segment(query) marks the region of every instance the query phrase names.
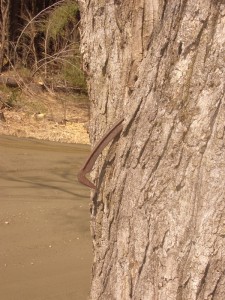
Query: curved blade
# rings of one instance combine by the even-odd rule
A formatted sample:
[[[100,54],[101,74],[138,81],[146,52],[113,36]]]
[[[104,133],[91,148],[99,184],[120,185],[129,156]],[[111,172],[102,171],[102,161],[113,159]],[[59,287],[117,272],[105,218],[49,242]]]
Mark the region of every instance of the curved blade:
[[[79,172],[77,176],[79,182],[93,189],[96,189],[96,187],[90,180],[85,177],[85,175],[91,171],[98,157],[103,150],[109,143],[112,140],[119,134],[120,134],[123,128],[122,124],[124,120],[124,118],[117,122],[111,127],[109,131],[107,131],[95,146],[86,161],[84,165]]]

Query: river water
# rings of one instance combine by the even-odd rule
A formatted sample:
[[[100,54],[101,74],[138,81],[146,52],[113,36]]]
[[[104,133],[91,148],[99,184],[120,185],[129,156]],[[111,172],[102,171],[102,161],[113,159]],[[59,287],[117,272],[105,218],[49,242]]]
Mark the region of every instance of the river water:
[[[90,285],[92,254],[89,226],[89,189],[79,184],[76,179],[76,173],[80,166],[87,156],[90,150],[88,145],[61,144],[52,142],[4,136],[0,136],[0,299],[9,300],[66,300],[87,299]]]

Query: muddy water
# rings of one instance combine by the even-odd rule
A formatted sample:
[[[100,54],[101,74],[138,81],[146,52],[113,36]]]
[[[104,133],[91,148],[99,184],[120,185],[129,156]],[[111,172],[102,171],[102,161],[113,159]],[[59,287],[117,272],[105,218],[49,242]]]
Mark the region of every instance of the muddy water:
[[[84,145],[71,145],[9,137],[0,137],[0,299],[9,300],[48,300],[87,299],[89,290],[92,258],[89,228],[89,190],[77,183],[75,173],[89,151],[89,147]]]

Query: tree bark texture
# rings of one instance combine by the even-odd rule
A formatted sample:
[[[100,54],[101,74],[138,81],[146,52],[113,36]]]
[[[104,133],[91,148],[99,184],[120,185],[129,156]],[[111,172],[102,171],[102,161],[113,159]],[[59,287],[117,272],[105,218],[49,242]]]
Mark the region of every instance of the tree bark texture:
[[[91,223],[94,252],[93,275],[91,294],[91,299],[180,300],[208,299],[223,300],[225,291],[225,136],[225,111],[224,86],[225,64],[224,56],[225,42],[225,1],[201,0],[176,0],[172,1],[154,0],[94,0],[80,2],[82,13],[82,49],[84,64],[88,77],[89,93],[92,105],[90,134],[93,146],[102,134],[119,119],[124,117],[124,128],[122,133],[100,157],[92,174],[97,190],[92,196]]]

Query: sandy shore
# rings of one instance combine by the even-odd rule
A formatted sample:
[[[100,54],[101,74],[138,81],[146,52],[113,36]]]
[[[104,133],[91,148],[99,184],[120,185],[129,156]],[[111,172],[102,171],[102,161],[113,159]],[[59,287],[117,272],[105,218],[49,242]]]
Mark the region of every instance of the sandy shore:
[[[12,137],[0,136],[0,183],[1,187],[0,200],[0,238],[1,242],[0,251],[0,298],[4,300],[66,300],[87,299],[90,284],[91,264],[92,259],[91,242],[89,230],[89,190],[77,183],[75,173],[89,152],[89,146],[81,145],[52,143],[47,141],[20,139]]]

